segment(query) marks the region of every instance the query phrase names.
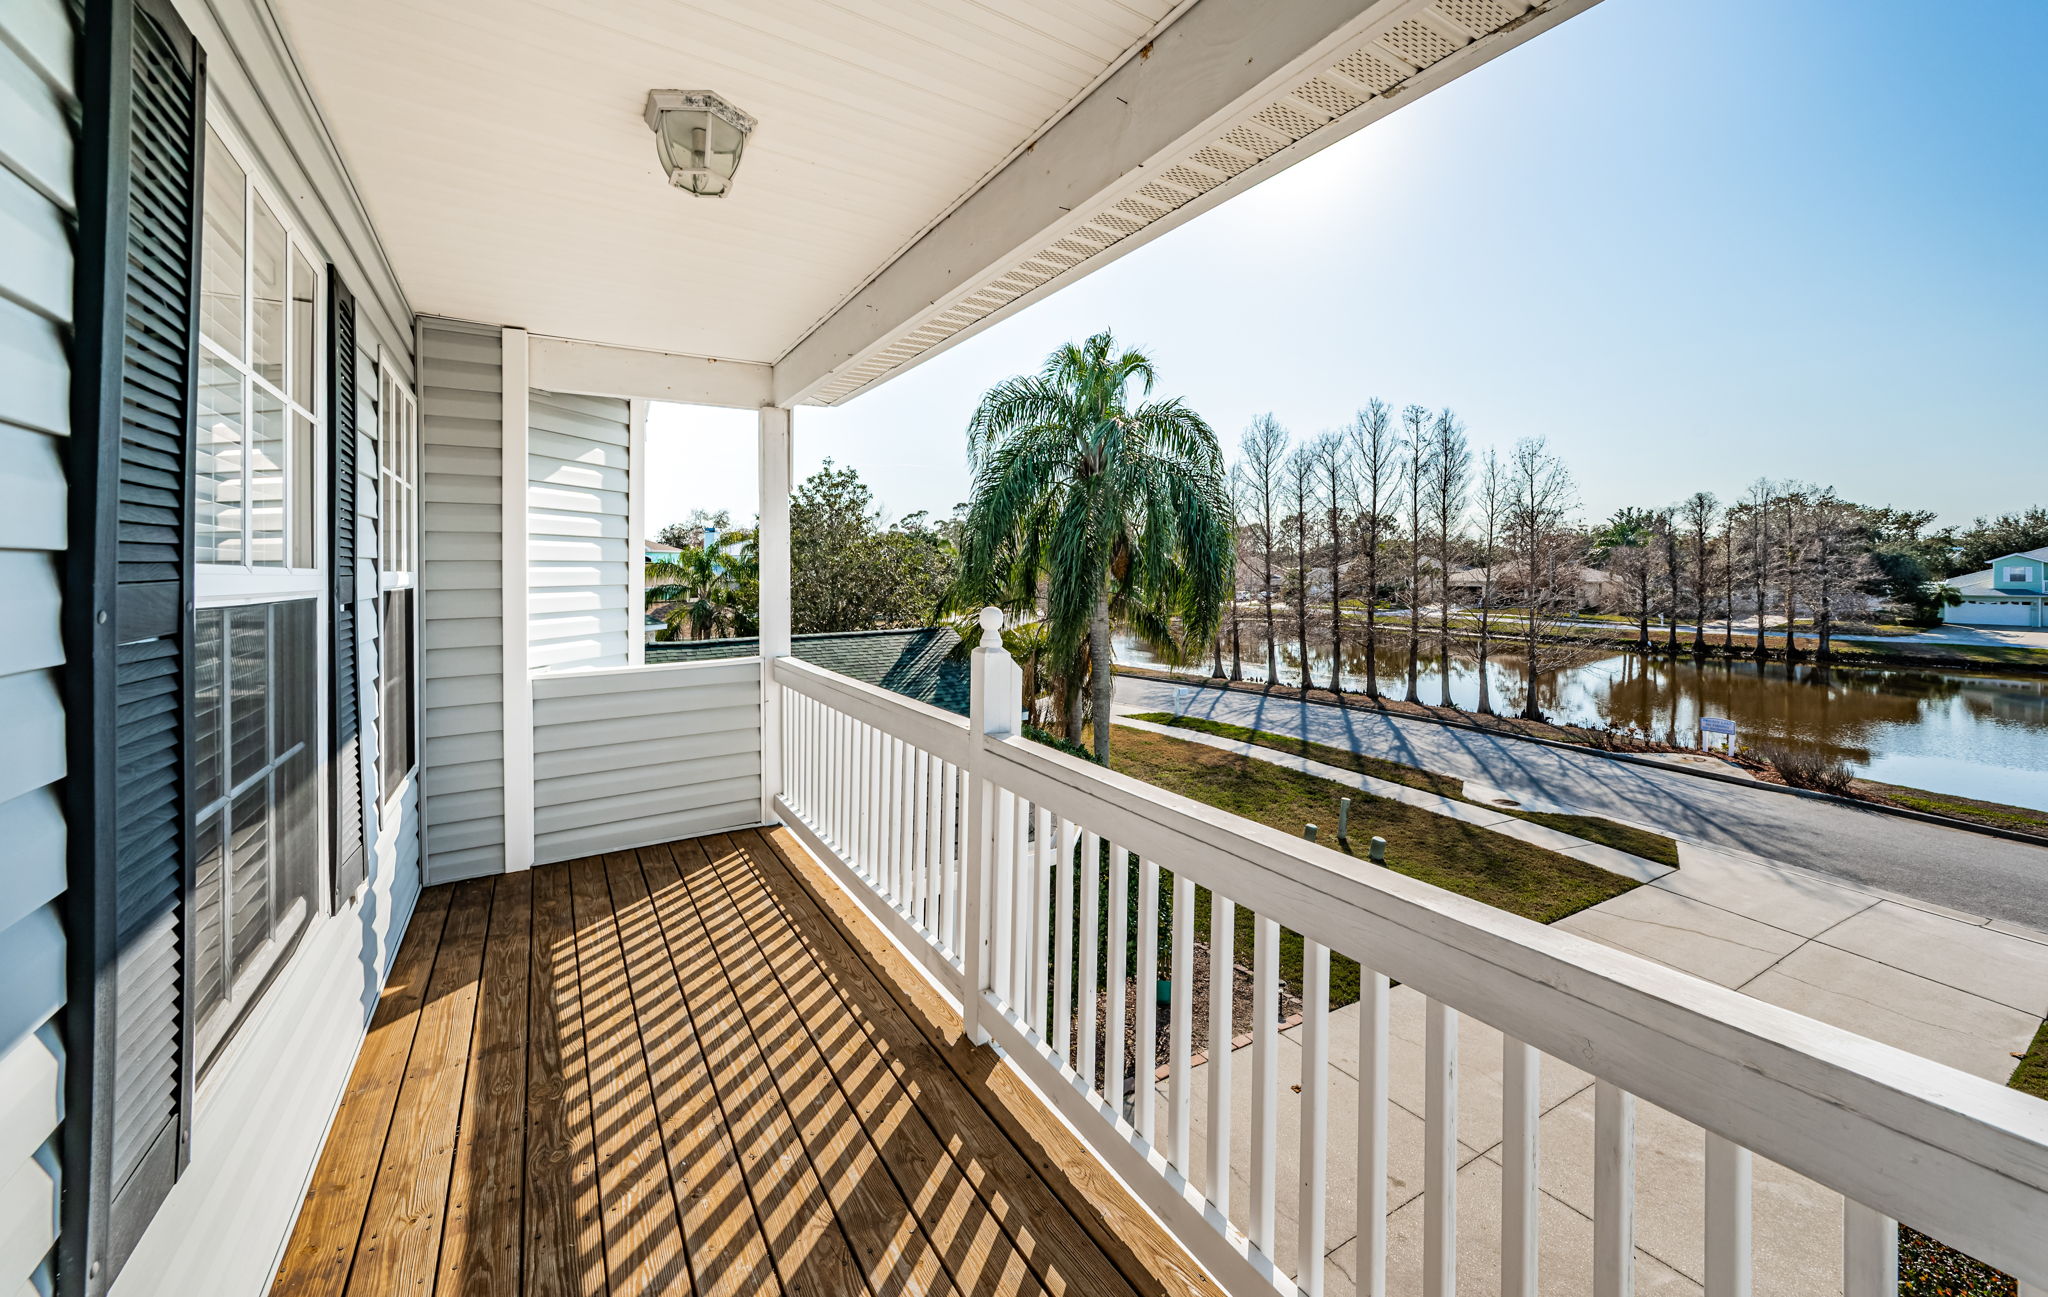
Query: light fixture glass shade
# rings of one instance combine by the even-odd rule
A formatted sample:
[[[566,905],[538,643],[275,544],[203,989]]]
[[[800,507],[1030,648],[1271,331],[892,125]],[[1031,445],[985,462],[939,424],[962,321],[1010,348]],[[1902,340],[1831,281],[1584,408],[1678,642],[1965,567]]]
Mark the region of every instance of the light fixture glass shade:
[[[651,90],[644,117],[656,135],[659,159],[672,186],[700,196],[723,196],[729,190],[746,142],[756,123],[754,119],[709,91]]]

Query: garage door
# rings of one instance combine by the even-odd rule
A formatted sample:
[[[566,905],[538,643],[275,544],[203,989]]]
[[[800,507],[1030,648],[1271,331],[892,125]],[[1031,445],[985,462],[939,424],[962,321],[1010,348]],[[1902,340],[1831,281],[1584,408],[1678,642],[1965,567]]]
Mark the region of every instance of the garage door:
[[[2001,603],[1965,603],[1946,611],[1945,621],[1950,624],[1969,625],[2028,626],[2032,624],[2030,604]]]

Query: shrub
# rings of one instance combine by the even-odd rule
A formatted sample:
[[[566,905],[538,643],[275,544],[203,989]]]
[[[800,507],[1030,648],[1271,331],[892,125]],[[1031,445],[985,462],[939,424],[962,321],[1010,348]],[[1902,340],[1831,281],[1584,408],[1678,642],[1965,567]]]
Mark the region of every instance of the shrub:
[[[1816,753],[1791,749],[1770,749],[1764,754],[1770,766],[1787,785],[1842,796],[1851,796],[1854,792],[1853,777],[1842,761]]]

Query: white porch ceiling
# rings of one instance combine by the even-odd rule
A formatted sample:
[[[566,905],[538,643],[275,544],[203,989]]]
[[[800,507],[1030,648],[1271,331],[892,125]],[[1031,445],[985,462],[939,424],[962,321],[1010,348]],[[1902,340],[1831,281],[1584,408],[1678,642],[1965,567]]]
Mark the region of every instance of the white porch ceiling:
[[[592,341],[770,363],[1157,28],[1177,0],[1010,0],[982,5],[933,0],[702,0],[272,0],[287,37],[415,309]],[[730,197],[696,199],[666,186],[641,110],[650,88],[711,88],[760,120]]]
[[[1589,0],[519,0],[270,0],[414,309],[621,347],[771,365],[774,401],[838,403],[900,372],[1596,3]],[[761,120],[728,198],[695,199],[667,187],[640,112],[649,88],[713,89]]]

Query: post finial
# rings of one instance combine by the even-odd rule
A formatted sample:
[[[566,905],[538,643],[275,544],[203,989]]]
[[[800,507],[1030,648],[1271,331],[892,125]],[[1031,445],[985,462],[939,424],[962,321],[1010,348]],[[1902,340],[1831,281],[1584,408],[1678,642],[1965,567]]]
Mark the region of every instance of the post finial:
[[[984,606],[978,615],[979,625],[985,635],[998,635],[1003,627],[1004,617],[1000,609],[993,606]]]

